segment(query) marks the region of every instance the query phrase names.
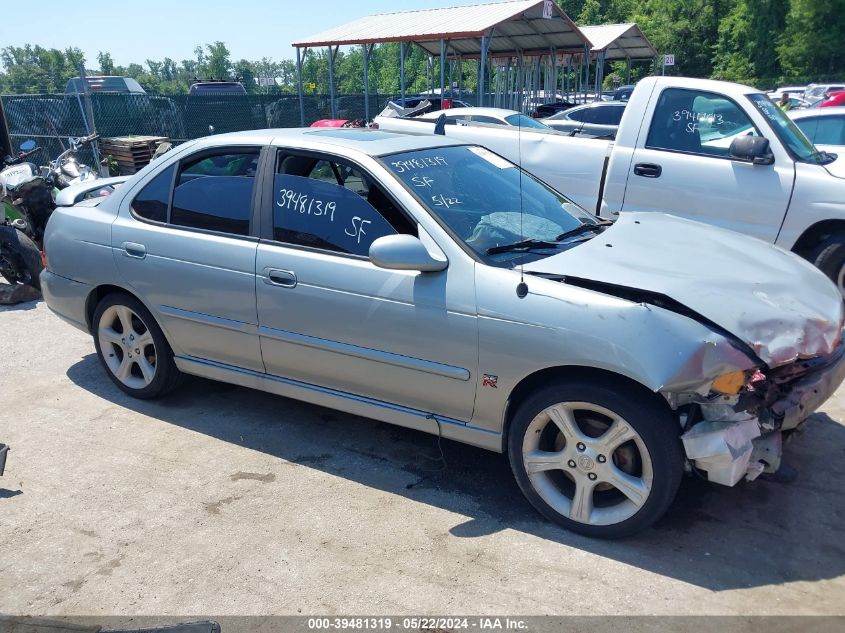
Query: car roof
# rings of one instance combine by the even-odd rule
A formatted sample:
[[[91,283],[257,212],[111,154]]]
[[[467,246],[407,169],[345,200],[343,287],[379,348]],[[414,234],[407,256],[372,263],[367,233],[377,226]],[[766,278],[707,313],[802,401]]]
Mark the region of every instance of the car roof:
[[[517,111],[508,109],[487,107],[466,107],[462,108],[455,108],[430,112],[420,116],[419,118],[429,119],[432,118],[436,119],[440,114],[444,113],[449,114],[453,112],[462,116],[483,115],[504,118],[516,114],[521,114]]]
[[[806,118],[815,117],[845,116],[845,106],[830,106],[832,107],[806,109],[787,112],[792,120],[798,120]]]
[[[229,144],[238,145],[270,145],[302,149],[321,150],[342,149],[370,156],[378,156],[395,153],[450,146],[464,145],[468,143],[450,139],[440,135],[411,135],[366,128],[278,128],[220,134],[202,138],[197,141],[195,147],[198,149]]]
[[[565,111],[567,112],[593,107],[602,107],[606,106],[611,107],[627,107],[628,102],[622,101],[597,101],[588,103],[584,104],[579,104]]]

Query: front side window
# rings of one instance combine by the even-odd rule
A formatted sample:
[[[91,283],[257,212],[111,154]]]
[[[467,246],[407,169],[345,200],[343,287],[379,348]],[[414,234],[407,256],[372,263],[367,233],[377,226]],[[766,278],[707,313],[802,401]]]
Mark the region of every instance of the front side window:
[[[586,108],[574,109],[570,111],[566,111],[562,113],[562,118],[566,118],[578,122],[591,122],[592,118],[591,114],[592,108],[588,107]]]
[[[238,235],[248,235],[251,212],[253,187],[258,161],[258,151],[250,151],[207,156],[193,161],[189,160],[182,163],[173,196],[170,224]]]
[[[509,267],[521,261],[531,261],[573,246],[580,240],[596,233],[588,230],[582,235],[562,237],[564,233],[586,225],[597,226],[595,218],[563,196],[507,160],[488,150],[477,146],[456,146],[421,150],[386,156],[382,160],[395,177],[409,189],[429,212],[449,228],[455,237],[491,265]],[[499,250],[503,247],[533,239],[539,243],[527,245],[528,251]]]
[[[845,117],[813,117],[801,119],[795,122],[808,138],[812,142],[817,145],[845,145]]]
[[[611,106],[595,107],[595,123],[605,125],[619,125],[624,109],[623,107]]]
[[[366,257],[372,242],[379,237],[400,233],[416,234],[416,227],[373,180],[353,166],[334,159],[321,159],[306,155],[279,154],[274,185],[274,239],[281,242]]]
[[[167,221],[169,202],[174,173],[176,166],[172,165],[160,173],[144,186],[134,199],[131,206],[133,212],[140,217],[151,221],[163,223]]]
[[[682,152],[727,158],[732,141],[739,136],[759,134],[744,111],[733,101],[718,94],[693,90],[669,88],[663,91],[658,100],[646,144],[646,148]]]

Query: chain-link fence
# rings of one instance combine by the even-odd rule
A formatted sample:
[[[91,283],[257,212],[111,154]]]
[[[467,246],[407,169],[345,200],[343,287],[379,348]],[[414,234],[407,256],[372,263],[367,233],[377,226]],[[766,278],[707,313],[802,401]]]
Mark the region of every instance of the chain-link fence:
[[[296,127],[301,124],[299,95],[167,95],[96,93],[90,96],[95,129],[103,137],[142,135],[166,136],[177,142],[217,133],[265,128]],[[89,134],[91,125],[84,115],[84,94],[53,94],[49,95],[1,95],[13,146],[30,137],[44,147],[59,144],[58,139]],[[363,94],[335,95],[335,117],[346,119],[363,119],[365,114],[365,98]],[[303,97],[305,126],[319,119],[331,118],[332,109],[330,95],[308,94]],[[370,117],[375,116],[394,95],[372,94],[369,98]]]

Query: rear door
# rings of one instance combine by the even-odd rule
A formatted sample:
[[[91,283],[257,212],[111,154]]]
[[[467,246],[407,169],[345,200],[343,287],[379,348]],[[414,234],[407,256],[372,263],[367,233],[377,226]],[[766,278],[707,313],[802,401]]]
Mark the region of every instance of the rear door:
[[[774,165],[759,165],[731,159],[728,154],[731,143],[739,135],[760,135],[759,130],[739,104],[721,94],[689,89],[666,88],[657,98],[649,129],[640,134],[629,169],[622,211],[658,211],[717,225],[774,243],[787,209],[794,181],[794,163],[779,147],[772,146],[776,152]]]
[[[264,370],[257,334],[254,266],[258,240],[253,234],[253,209],[257,207],[260,188],[255,185],[260,155],[259,147],[229,146],[192,153],[160,171],[125,199],[112,229],[112,247],[118,268],[128,287],[146,304],[166,333],[177,354],[260,371]]]

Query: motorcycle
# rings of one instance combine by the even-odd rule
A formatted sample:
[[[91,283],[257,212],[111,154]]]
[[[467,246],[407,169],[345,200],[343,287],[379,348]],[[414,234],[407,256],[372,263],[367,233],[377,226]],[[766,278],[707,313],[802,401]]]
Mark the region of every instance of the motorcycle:
[[[73,204],[88,197],[109,195],[124,178],[101,179],[95,171],[78,161],[77,153],[99,137],[96,133],[85,137],[69,139],[69,147],[47,165],[39,168],[27,159],[41,150],[32,140],[22,142],[18,156],[8,156],[3,162],[4,167],[0,173],[0,204],[4,210],[0,232],[0,274],[11,284],[26,284],[40,290],[39,274],[43,268],[40,253],[40,246],[49,217],[57,204]]]
[[[20,284],[30,285],[40,290],[39,275],[42,268],[40,252],[35,240],[40,241],[47,220],[54,207],[51,183],[41,173],[41,169],[26,159],[40,151],[34,141],[28,140],[21,144],[19,154],[5,158],[0,173],[0,202],[4,210],[0,232],[0,275],[13,285]]]
[[[98,179],[99,175],[87,165],[79,163],[76,154],[83,148],[99,138],[99,134],[94,134],[81,138],[69,138],[69,148],[60,154],[55,160],[51,161],[47,169],[52,176],[53,182],[56,189],[63,189],[72,185]]]

